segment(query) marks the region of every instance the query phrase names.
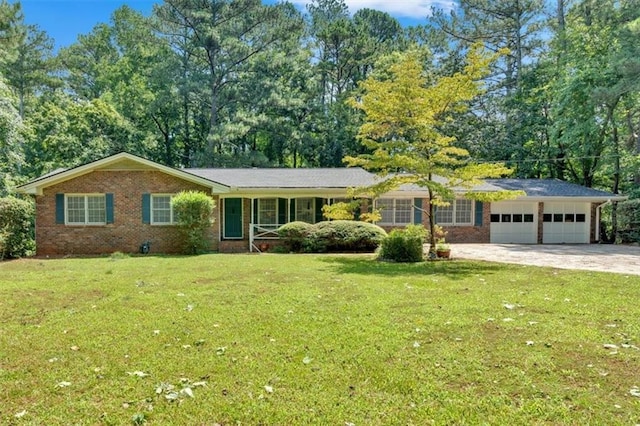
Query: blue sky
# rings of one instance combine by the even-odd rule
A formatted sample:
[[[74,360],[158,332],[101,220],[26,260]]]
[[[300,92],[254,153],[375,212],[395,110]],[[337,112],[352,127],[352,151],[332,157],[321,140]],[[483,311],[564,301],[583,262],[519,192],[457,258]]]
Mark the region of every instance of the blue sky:
[[[146,15],[150,14],[154,3],[161,3],[161,0],[152,1],[148,0],[21,0],[26,23],[37,25],[55,40],[57,48],[69,45],[76,41],[78,35],[89,33],[96,24],[101,22],[108,23],[111,15],[116,9],[125,4],[141,12]],[[345,0],[352,13],[361,8],[371,8],[385,11],[400,20],[403,25],[414,25],[423,23],[432,5],[442,8],[449,9],[453,6],[454,0]],[[311,0],[289,0],[302,9]],[[274,3],[276,0],[266,0],[265,3]]]

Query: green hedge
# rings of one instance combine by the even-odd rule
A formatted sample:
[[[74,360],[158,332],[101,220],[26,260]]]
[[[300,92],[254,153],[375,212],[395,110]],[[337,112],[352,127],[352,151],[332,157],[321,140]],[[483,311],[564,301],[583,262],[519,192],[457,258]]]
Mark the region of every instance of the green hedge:
[[[19,258],[33,254],[35,247],[34,227],[35,213],[33,203],[29,201],[12,197],[0,198],[0,259],[9,258]]]
[[[295,221],[281,226],[278,230],[279,237],[284,243],[285,251],[292,252],[300,252],[303,248],[305,240],[314,226],[308,223],[299,221]]]
[[[383,260],[399,262],[419,262],[424,259],[423,248],[427,233],[422,225],[409,225],[403,229],[394,229],[389,234],[382,242],[379,254],[379,258]]]
[[[172,198],[172,204],[177,223],[183,234],[186,254],[196,254],[208,251],[210,247],[210,243],[207,237],[207,231],[213,222],[213,211],[215,207],[215,203],[207,194],[197,191],[182,191]]]
[[[284,242],[285,247],[290,251],[303,251],[311,253],[334,252],[371,252],[375,251],[387,234],[382,228],[376,225],[358,221],[342,220],[320,222],[313,225],[302,222],[293,222],[282,226],[278,231],[280,237]]]
[[[640,242],[640,199],[633,199],[627,201],[618,203],[617,210],[618,228],[617,241],[624,243],[636,243]]]

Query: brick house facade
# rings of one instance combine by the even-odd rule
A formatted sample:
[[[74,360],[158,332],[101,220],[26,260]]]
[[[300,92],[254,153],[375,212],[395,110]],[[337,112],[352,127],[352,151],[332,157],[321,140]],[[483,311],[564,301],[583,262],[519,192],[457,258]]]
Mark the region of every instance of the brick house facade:
[[[45,188],[42,195],[36,197],[36,243],[38,255],[73,254],[100,254],[118,252],[137,252],[143,242],[150,241],[153,252],[170,253],[178,253],[183,250],[182,239],[176,226],[159,226],[142,223],[142,198],[144,193],[176,193],[182,190],[193,190],[211,193],[210,189],[158,171],[95,171],[78,178],[62,182]],[[114,222],[101,225],[68,225],[56,222],[56,194],[102,194],[113,194],[114,211]],[[218,250],[219,218],[216,217],[208,235],[212,250]],[[217,205],[219,201],[217,196],[211,195]]]
[[[316,222],[322,219],[321,205],[345,200],[348,187],[367,186],[375,182],[375,176],[361,169],[173,169],[127,153],[122,153],[74,168],[51,173],[19,187],[19,192],[34,195],[36,204],[36,233],[37,255],[104,254],[116,252],[135,253],[148,240],[154,253],[179,253],[183,251],[183,238],[170,215],[170,196],[184,190],[203,191],[215,201],[213,222],[207,233],[210,251],[245,252],[257,248],[262,238],[272,246],[278,244],[274,231],[282,224],[297,220]],[[492,180],[479,189],[484,192],[519,189],[527,194],[515,200],[492,203],[457,199],[448,207],[443,207],[436,216],[447,233],[447,243],[587,243],[597,241],[600,207],[611,200],[625,198],[560,181],[559,180]],[[411,223],[421,223],[428,227],[428,199],[423,188],[408,186],[386,194],[375,201],[376,206],[383,205],[386,210],[381,226],[388,230]]]

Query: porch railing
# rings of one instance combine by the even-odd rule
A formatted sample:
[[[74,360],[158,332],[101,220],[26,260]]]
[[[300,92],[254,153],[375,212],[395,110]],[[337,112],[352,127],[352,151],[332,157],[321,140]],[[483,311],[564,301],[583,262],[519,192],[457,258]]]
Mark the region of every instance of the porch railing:
[[[279,236],[277,231],[281,224],[255,224],[251,223],[249,230],[249,247],[251,252],[256,251],[261,252],[260,248],[255,244],[255,240],[278,240]]]

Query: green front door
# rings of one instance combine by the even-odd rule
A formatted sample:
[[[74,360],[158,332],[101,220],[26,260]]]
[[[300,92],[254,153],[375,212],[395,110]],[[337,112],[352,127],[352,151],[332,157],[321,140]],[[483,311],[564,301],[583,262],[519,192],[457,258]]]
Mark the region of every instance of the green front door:
[[[242,219],[242,198],[226,198],[224,201],[224,238],[243,238]]]

